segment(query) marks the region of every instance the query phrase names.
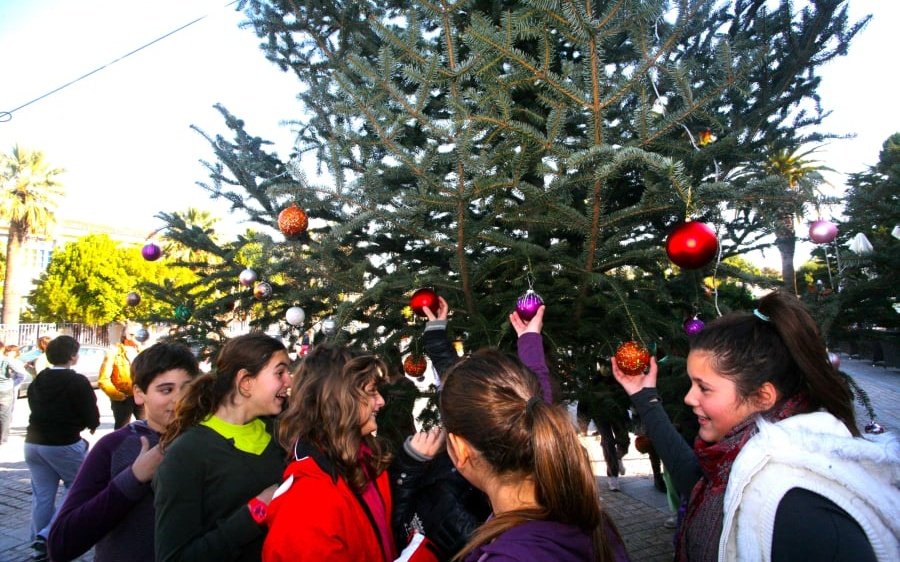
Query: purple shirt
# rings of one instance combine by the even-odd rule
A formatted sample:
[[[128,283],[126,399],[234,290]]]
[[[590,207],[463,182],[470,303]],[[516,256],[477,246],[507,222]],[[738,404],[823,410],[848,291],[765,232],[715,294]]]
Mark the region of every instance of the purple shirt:
[[[72,560],[95,546],[95,562],[127,561],[132,562],[151,562],[155,561],[154,538],[155,516],[151,483],[139,483],[130,467],[141,450],[140,436],[146,437],[151,447],[158,442],[160,436],[143,421],[136,421],[101,438],[87,456],[52,526],[48,541],[49,556],[54,560]]]
[[[552,391],[550,382],[549,369],[546,364],[543,346],[542,334],[529,332],[521,335],[517,341],[517,352],[520,359],[529,369],[537,375],[542,391],[544,401],[549,404],[553,403]]]
[[[509,529],[487,544],[482,545],[474,550],[465,558],[465,562],[512,562],[535,561],[574,562],[589,562],[594,560],[592,541],[589,533],[575,526],[551,521],[529,521]],[[614,561],[623,562],[629,559],[621,542],[611,534],[607,534],[608,540],[613,541]]]

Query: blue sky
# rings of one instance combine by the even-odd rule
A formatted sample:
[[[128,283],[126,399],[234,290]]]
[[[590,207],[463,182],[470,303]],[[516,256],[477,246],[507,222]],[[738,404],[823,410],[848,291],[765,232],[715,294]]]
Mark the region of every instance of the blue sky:
[[[293,97],[298,83],[266,60],[252,31],[236,26],[244,18],[223,0],[78,0],[0,0],[0,63],[4,72],[0,88],[0,111],[15,108],[101,66],[108,67],[67,88],[16,112],[9,122],[0,122],[0,149],[7,153],[15,143],[43,151],[51,163],[66,169],[65,184],[68,194],[58,214],[64,217],[88,219],[152,230],[161,224],[152,216],[160,211],[176,211],[191,206],[208,209],[224,216],[225,204],[214,205],[195,182],[207,180],[199,160],[213,158],[206,141],[189,127],[194,124],[212,134],[224,132],[224,124],[212,106],[220,102],[245,121],[248,132],[274,141],[281,157],[288,154],[294,137],[280,121],[299,117],[299,105]],[[853,43],[849,55],[825,67],[821,93],[823,105],[834,112],[825,125],[832,132],[857,134],[856,139],[834,141],[818,154],[819,159],[842,174],[859,171],[876,162],[882,142],[900,127],[895,98],[898,87],[894,46],[900,6],[896,0],[853,0],[850,5],[852,19],[874,12],[874,20]],[[205,19],[113,65],[109,62],[205,14]],[[843,176],[833,174],[834,194],[843,191]],[[774,250],[765,259],[777,263]]]

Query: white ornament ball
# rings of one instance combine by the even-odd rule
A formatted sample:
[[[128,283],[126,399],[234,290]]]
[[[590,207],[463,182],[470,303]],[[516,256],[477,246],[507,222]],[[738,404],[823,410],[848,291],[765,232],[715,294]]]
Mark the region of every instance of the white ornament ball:
[[[298,326],[304,323],[305,318],[305,314],[304,310],[300,307],[293,306],[287,309],[285,315],[286,321],[290,324],[294,326]]]
[[[239,278],[239,283],[245,287],[249,287],[253,285],[256,281],[258,277],[256,272],[253,269],[247,268],[240,273]]]
[[[337,331],[337,321],[333,316],[329,316],[322,321],[321,330],[322,334],[326,336],[333,336]]]

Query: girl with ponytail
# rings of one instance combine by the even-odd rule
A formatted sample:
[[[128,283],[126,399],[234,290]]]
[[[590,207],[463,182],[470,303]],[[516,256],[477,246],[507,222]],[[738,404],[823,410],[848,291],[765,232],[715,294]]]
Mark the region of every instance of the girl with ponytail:
[[[199,377],[192,382],[176,406],[174,418],[160,442],[165,456],[153,481],[156,518],[156,560],[163,562],[186,560],[260,561],[264,536],[267,507],[281,478],[285,453],[273,436],[274,417],[280,414],[286,404],[291,379],[289,357],[282,342],[261,333],[252,333],[229,339],[218,356],[213,371]]]
[[[458,471],[472,484],[488,495],[494,515],[472,535],[468,543],[454,559],[469,562],[501,558],[505,560],[605,561],[628,560],[619,533],[599,504],[599,492],[587,453],[581,445],[567,410],[543,401],[539,380],[519,360],[495,350],[486,349],[475,352],[446,371],[440,398],[441,416],[447,436],[448,452]]]
[[[895,437],[888,436],[872,441],[860,438],[848,384],[830,362],[815,323],[796,296],[775,291],[762,298],[753,313],[732,313],[709,323],[692,340],[686,366],[692,385],[684,400],[697,416],[700,427],[693,449],[685,443],[666,416],[655,388],[657,368],[653,358],[647,375],[627,376],[612,362],[613,374],[630,396],[685,505],[676,538],[676,560],[701,562],[720,560],[784,560],[883,561],[900,559],[900,493],[895,485],[900,479],[900,448]]]

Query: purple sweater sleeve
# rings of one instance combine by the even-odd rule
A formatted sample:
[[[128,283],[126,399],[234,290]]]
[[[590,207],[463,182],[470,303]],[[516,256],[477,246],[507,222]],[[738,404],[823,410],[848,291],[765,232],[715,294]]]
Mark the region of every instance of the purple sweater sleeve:
[[[518,356],[526,366],[536,374],[539,380],[544,400],[549,404],[553,403],[553,398],[549,375],[549,369],[546,363],[545,358],[542,337],[540,333],[525,333],[517,339]]]
[[[140,438],[127,426],[101,438],[85,459],[52,526],[48,541],[48,550],[51,560],[70,560],[85,553],[121,522],[137,502],[152,491],[150,484],[137,481],[129,464],[115,476],[111,477],[112,456],[127,440]]]

